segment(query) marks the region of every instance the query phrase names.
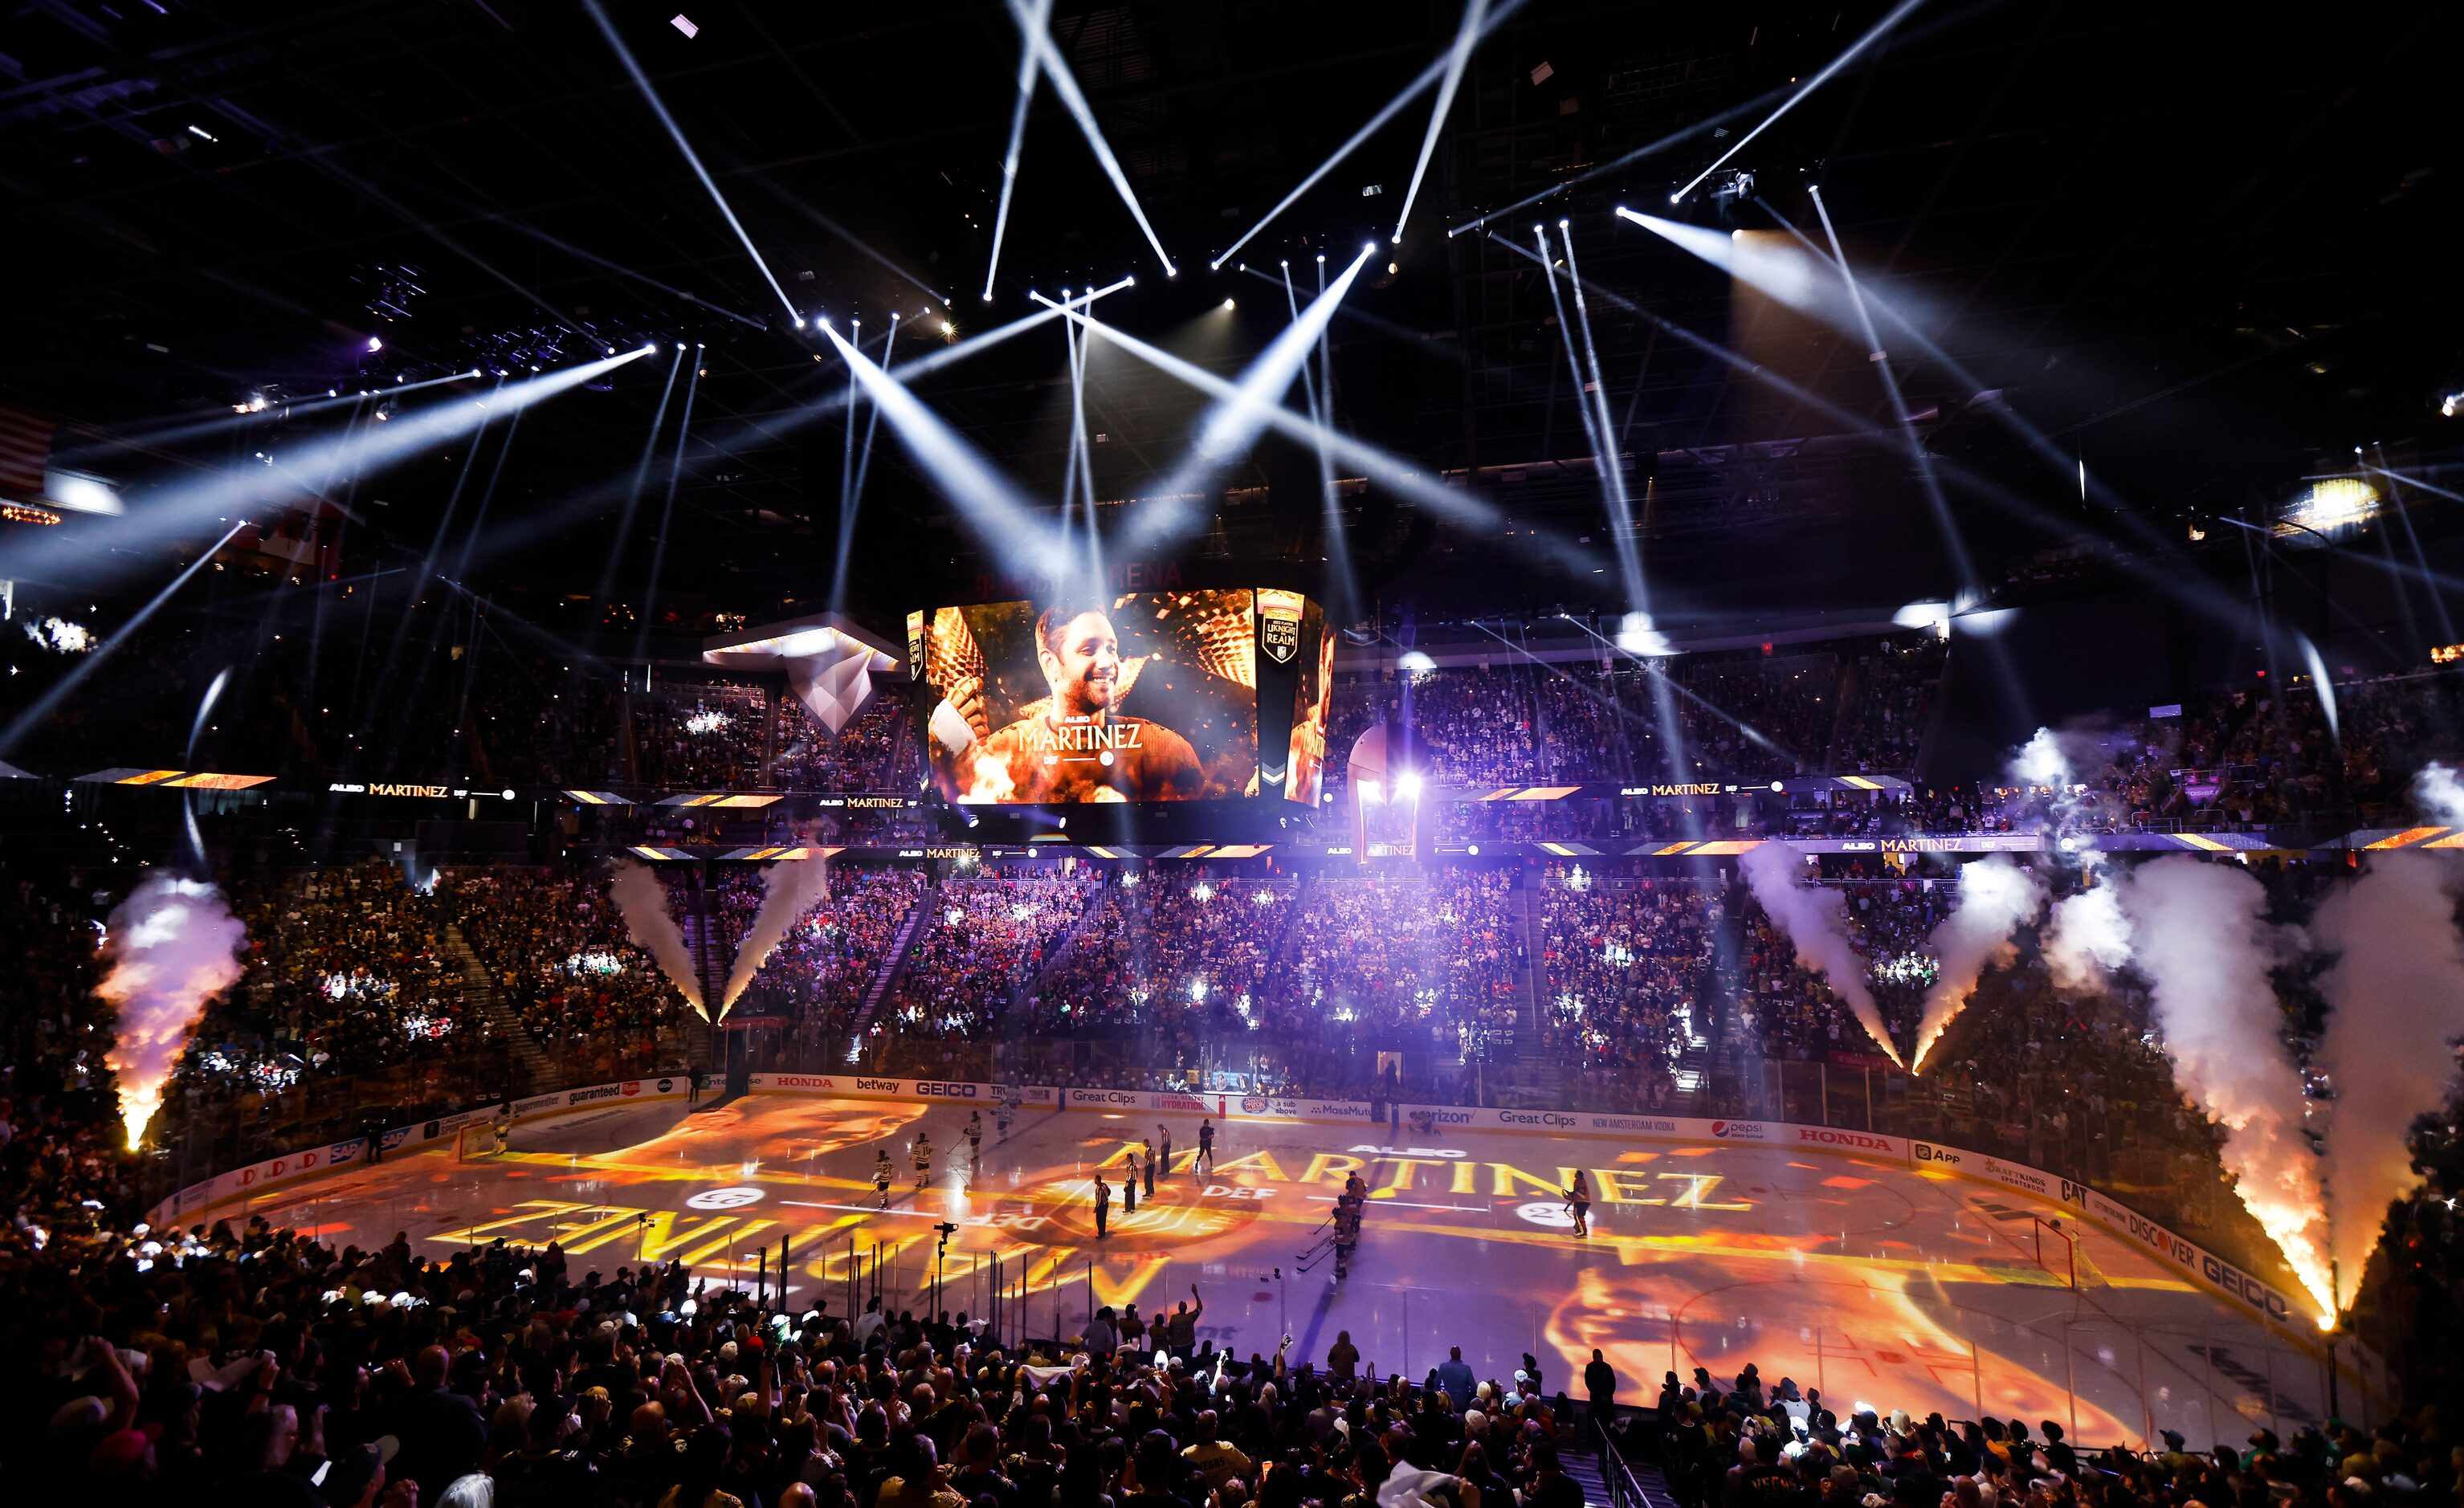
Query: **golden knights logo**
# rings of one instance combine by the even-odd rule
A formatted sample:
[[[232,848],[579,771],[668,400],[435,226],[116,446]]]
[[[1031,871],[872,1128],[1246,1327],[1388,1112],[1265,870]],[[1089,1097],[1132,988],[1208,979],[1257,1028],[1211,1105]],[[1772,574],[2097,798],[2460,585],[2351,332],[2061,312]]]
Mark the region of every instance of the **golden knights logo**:
[[[1259,589],[1256,599],[1259,621],[1258,645],[1277,665],[1289,665],[1298,652],[1303,613],[1303,597],[1297,593],[1276,589]]]

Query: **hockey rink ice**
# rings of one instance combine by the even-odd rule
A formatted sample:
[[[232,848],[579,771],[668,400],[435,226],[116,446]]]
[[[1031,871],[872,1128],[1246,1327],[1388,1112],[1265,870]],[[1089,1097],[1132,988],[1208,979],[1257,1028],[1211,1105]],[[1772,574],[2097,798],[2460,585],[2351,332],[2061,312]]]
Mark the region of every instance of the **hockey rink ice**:
[[[714,1285],[779,1279],[780,1240],[790,1243],[789,1300],[842,1315],[878,1285],[889,1307],[922,1310],[937,1261],[944,1309],[985,1316],[998,1265],[1005,1336],[1076,1336],[1092,1303],[1166,1313],[1196,1285],[1206,1304],[1199,1337],[1246,1359],[1293,1335],[1296,1357],[1319,1361],[1345,1329],[1375,1371],[1423,1377],[1457,1344],[1481,1377],[1509,1380],[1527,1351],[1541,1361],[1545,1390],[1575,1392],[1593,1346],[1617,1366],[1621,1402],[1650,1404],[1663,1371],[1705,1367],[1724,1385],[1745,1364],[1820,1390],[1827,1405],[2057,1421],[2083,1446],[2144,1441],[2179,1429],[2193,1448],[2318,1422],[2329,1414],[2326,1348],[2230,1301],[2059,1206],[1905,1163],[1724,1142],[1702,1146],[1486,1130],[1391,1136],[1369,1126],[1244,1121],[1220,1127],[1215,1170],[1196,1172],[1198,1116],[1023,1108],[1003,1143],[986,1108],[980,1169],[968,1167],[965,1108],[759,1093],[693,1115],[673,1102],[582,1111],[519,1126],[504,1157],[459,1161],[452,1141],[278,1191],[244,1209],[343,1243],[381,1245],[401,1230],[430,1258],[474,1243],[564,1244],[574,1275],[682,1257]],[[1335,1194],[1355,1167],[1373,1191],[1356,1257],[1340,1282],[1321,1244]],[[1161,1126],[1172,1132],[1172,1172],[1130,1213],[1119,1199],[1122,1153]],[[1592,1235],[1576,1238],[1557,1192],[1579,1165],[1592,1175]],[[1114,1188],[1109,1237],[1096,1240],[1089,1177],[1099,1166]],[[874,1156],[886,1144],[896,1172],[890,1210],[875,1208]],[[923,1132],[935,1149],[931,1179],[915,1191],[911,1147]],[[2373,1410],[2348,1366],[2339,1399],[2347,1418]],[[935,1225],[958,1225],[941,1253]]]

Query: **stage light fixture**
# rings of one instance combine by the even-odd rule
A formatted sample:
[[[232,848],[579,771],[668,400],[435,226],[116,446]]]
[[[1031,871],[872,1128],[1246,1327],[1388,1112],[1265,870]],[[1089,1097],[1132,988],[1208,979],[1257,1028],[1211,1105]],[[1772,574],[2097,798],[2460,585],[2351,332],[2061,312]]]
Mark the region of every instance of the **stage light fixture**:
[[[1221,306],[1224,311],[1232,311],[1235,307],[1235,300],[1227,297]]]
[[[372,336],[367,340],[366,349],[371,352],[383,350],[383,343],[380,337]]]

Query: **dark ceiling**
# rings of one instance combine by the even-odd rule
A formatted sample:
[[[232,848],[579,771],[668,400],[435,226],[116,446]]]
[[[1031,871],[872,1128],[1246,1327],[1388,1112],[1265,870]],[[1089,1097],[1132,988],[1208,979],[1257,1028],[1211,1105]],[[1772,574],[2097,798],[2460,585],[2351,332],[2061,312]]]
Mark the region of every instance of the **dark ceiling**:
[[[1752,191],[1666,200],[1886,12],[1871,0],[1733,7],[1529,0],[1473,55],[1400,247],[1379,250],[1332,327],[1337,422],[1495,508],[1488,524],[1441,523],[1375,484],[1348,500],[1351,551],[1369,598],[1461,611],[1610,600],[1616,576],[1575,375],[1529,246],[1533,219],[1572,221],[1618,451],[1630,454],[1646,560],[1673,612],[1870,605],[1994,582],[2037,553],[2085,538],[2176,541],[2186,514],[2253,510],[2366,442],[2433,468],[2457,448],[2436,395],[2462,386],[2451,65],[2464,51],[2454,6],[2023,5],[1930,0],[1735,157]],[[0,31],[0,177],[12,327],[0,354],[0,398],[62,418],[61,447],[145,501],[338,417],[278,419],[280,398],[441,374],[550,347],[571,359],[649,339],[705,345],[662,573],[672,625],[819,604],[831,567],[846,439],[839,415],[808,412],[847,383],[846,366],[781,304],[880,331],[899,313],[901,356],[1032,313],[1027,292],[1138,277],[1100,308],[1112,323],[1230,375],[1286,321],[1279,260],[1312,293],[1316,261],[1391,231],[1430,112],[1423,95],[1215,273],[1207,264],[1447,48],[1461,14],[1453,4],[1279,0],[1055,1],[1049,29],[1179,274],[1170,279],[1049,86],[1037,92],[992,302],[980,299],[1017,83],[1021,33],[1001,4],[610,3],[609,15],[770,272],[749,254],[583,6],[562,0],[273,6],[51,0],[12,8]],[[468,558],[474,582],[545,600],[647,576],[654,518],[626,502],[643,459],[671,358],[664,352],[527,414]],[[1882,339],[1945,497],[1937,514],[1861,340],[1733,294],[1727,276],[1611,213],[1621,203],[1724,229],[1819,232],[1813,186],[1873,290],[1929,312],[1935,352]],[[918,395],[1034,495],[1057,495],[1068,428],[1066,346],[1053,324],[918,381]],[[885,429],[857,533],[854,600],[883,615],[1002,564]],[[1096,488],[1116,526],[1186,448],[1199,398],[1103,347],[1088,376]],[[1326,555],[1312,464],[1269,441],[1228,475],[1197,548],[1315,560]],[[357,485],[353,567],[429,548],[470,451],[451,441]],[[202,438],[144,440],[163,419],[221,413],[257,393],[278,400],[264,421]],[[1603,563],[1593,578],[1529,554],[1535,526]],[[1552,188],[1550,199],[1453,237],[1446,229]],[[673,460],[680,395],[651,458]]]

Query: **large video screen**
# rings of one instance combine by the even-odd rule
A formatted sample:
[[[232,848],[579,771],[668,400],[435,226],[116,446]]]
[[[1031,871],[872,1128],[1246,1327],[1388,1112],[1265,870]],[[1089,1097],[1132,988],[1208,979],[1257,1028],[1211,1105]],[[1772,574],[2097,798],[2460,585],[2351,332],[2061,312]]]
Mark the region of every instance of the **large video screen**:
[[[1130,593],[945,608],[908,615],[911,667],[925,688],[926,743],[934,778],[948,800],[976,804],[1201,800],[1255,796],[1260,791],[1257,594],[1244,588]]]
[[[1319,802],[1322,788],[1336,640],[1326,630],[1322,606],[1291,593],[1261,589],[1258,595],[1260,616],[1268,636],[1279,634],[1278,621],[1289,615],[1289,657],[1294,663],[1292,713],[1288,745],[1289,777],[1283,792],[1287,799],[1313,806]]]

